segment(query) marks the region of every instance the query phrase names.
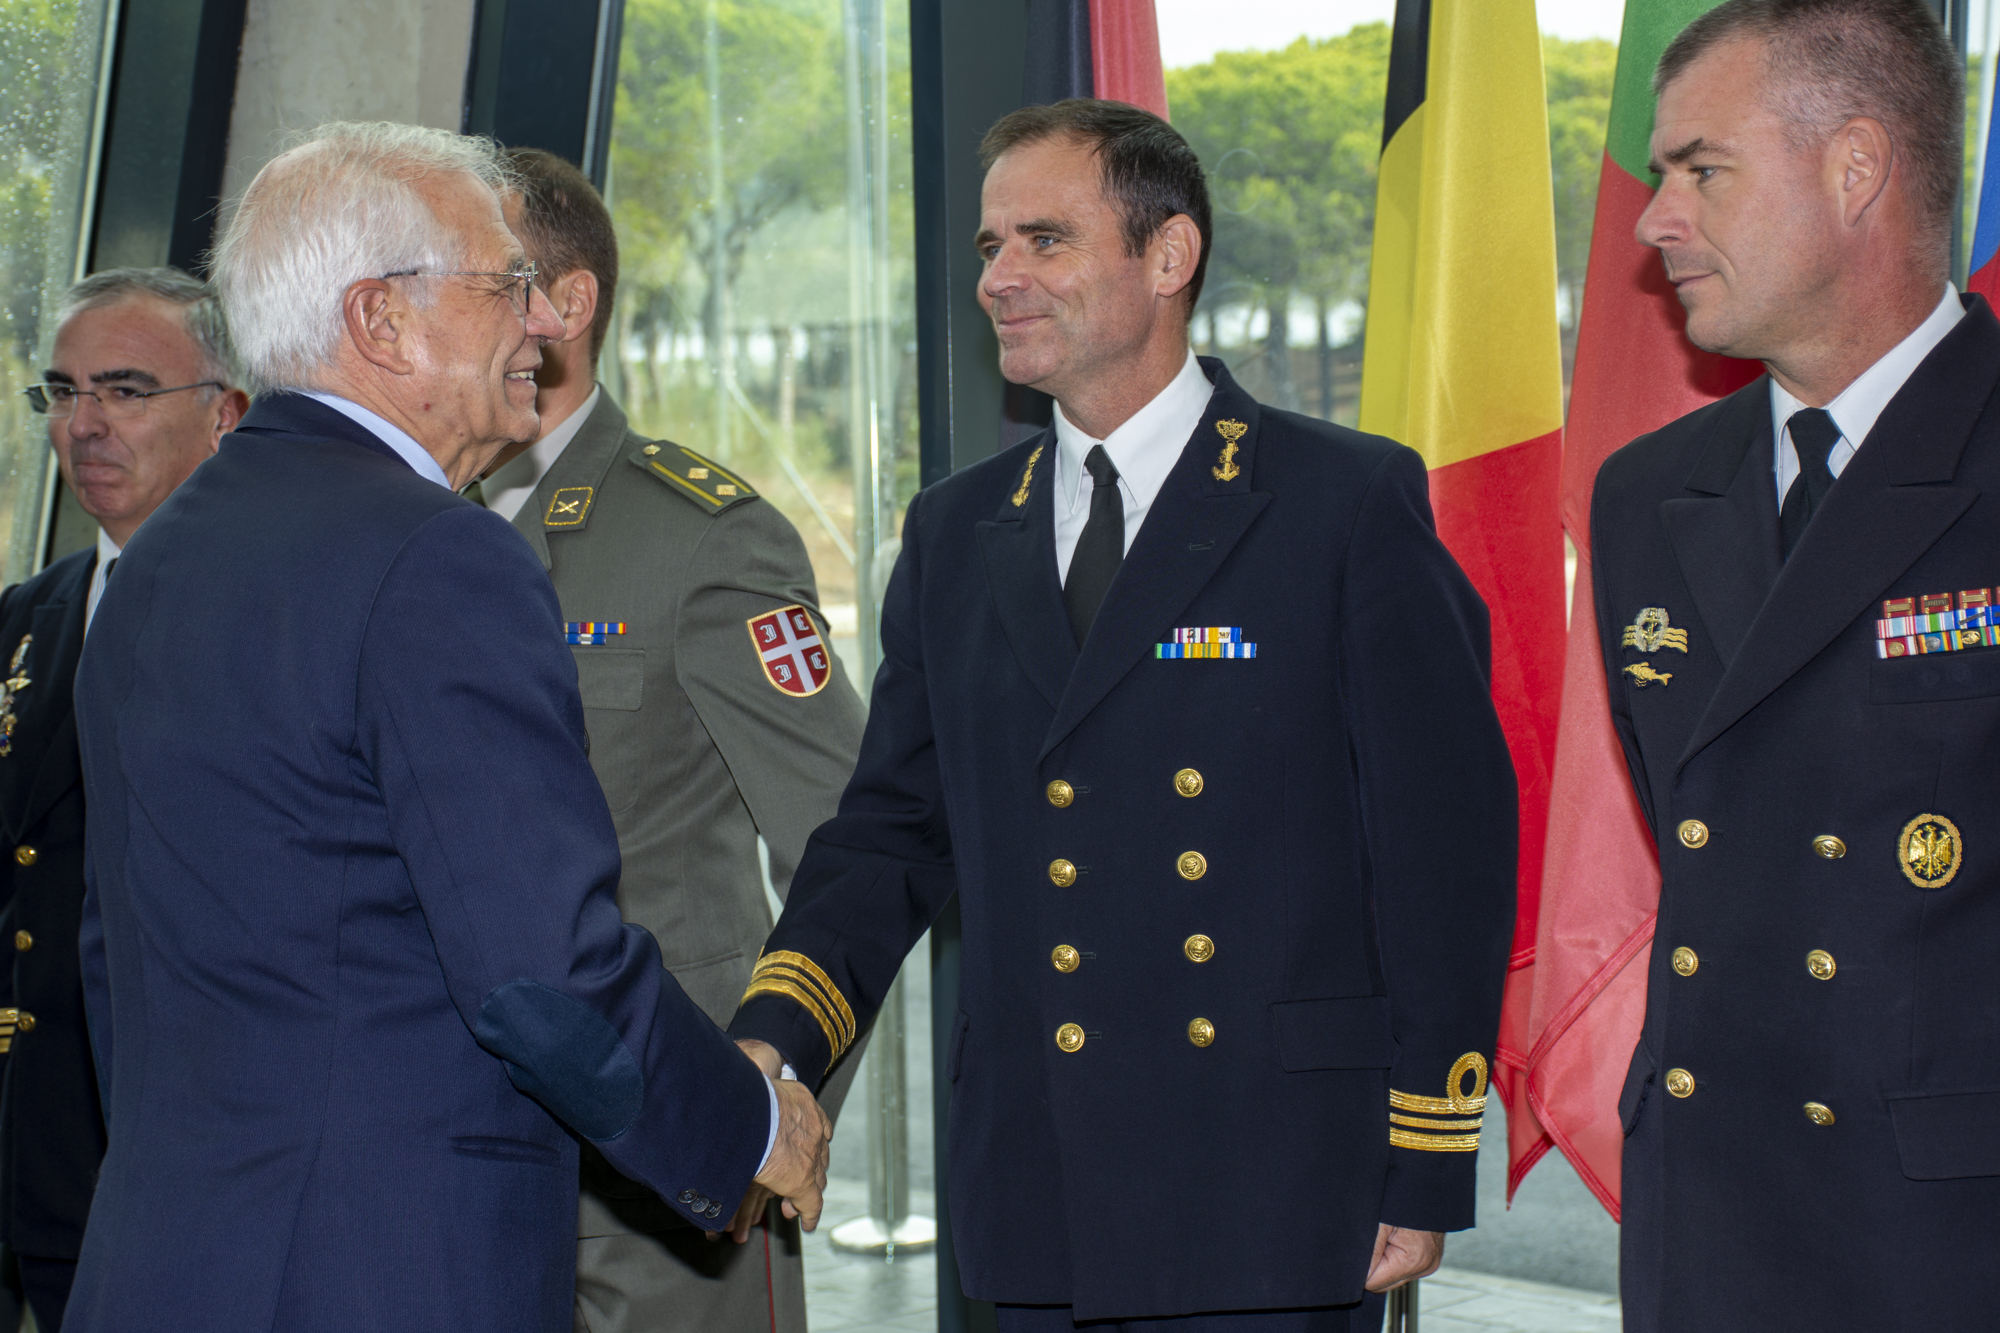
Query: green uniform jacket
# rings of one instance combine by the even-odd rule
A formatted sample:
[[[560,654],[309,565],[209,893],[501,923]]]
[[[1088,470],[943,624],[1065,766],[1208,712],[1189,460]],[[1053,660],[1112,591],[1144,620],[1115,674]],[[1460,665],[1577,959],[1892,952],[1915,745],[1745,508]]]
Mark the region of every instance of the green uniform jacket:
[[[822,639],[827,633],[808,556],[794,526],[740,478],[688,450],[639,438],[607,393],[514,518],[548,569],[570,629],[594,767],[610,805],[624,862],[617,898],[624,917],[655,934],[668,967],[696,1004],[722,1025],[732,1016],[771,925],[756,845],[760,833],[768,847],[771,883],[784,895],[809,834],[833,813],[855,761],[864,722],[864,705],[829,650],[821,687],[806,695],[786,691],[768,675],[749,622],[791,606],[803,609]],[[677,1216],[645,1190],[586,1162],[580,1236],[666,1229]]]

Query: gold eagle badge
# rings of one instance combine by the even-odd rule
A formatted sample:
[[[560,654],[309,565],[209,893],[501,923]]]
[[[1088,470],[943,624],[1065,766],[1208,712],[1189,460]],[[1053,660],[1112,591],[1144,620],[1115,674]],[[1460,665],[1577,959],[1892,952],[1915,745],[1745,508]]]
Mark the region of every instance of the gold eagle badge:
[[[1906,877],[1921,890],[1942,888],[1953,879],[1962,862],[1963,843],[1959,828],[1949,819],[1940,815],[1925,813],[1912,818],[1905,826],[1899,838],[1899,862]]]

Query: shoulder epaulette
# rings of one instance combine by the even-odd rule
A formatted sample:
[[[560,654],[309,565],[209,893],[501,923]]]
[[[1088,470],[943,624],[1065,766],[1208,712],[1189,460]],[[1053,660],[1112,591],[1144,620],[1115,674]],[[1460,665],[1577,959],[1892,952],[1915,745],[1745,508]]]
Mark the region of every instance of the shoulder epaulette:
[[[705,512],[717,513],[757,496],[756,490],[740,476],[690,449],[668,442],[650,442],[630,454],[630,461]]]

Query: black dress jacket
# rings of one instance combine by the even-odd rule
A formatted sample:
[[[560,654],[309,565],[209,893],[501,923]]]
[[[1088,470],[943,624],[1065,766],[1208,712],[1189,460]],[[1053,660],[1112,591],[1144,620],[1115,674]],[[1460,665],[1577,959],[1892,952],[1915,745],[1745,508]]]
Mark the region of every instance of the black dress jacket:
[[[18,1254],[67,1260],[77,1257],[105,1145],[104,1123],[85,1022],[77,951],[84,886],[85,803],[72,702],[72,684],[83,643],[87,596],[97,558],[94,547],[68,555],[0,596],[0,665],[9,666],[0,716],[14,719],[0,759],[0,816],[6,840],[0,866],[0,899],[6,903],[4,946],[12,947],[8,1005],[18,1010],[17,1025],[0,1063],[0,1239]]]
[[[1512,926],[1516,811],[1512,767],[1489,696],[1486,608],[1434,533],[1421,458],[1391,442],[1257,404],[1211,359],[1212,399],[1153,504],[1079,652],[1063,607],[1053,533],[1055,437],[1048,432],[934,485],[913,502],[883,612],[883,656],[859,763],[837,816],[815,832],[731,1034],[767,1039],[810,1079],[877,1009],[904,956],[956,889],[963,913],[962,981],[948,1057],[951,1091],[949,1210],[965,1291],[979,1299],[1073,1305],[1079,1320],[1338,1305],[1359,1300],[1378,1222],[1445,1231],[1472,1225],[1480,1073],[1494,1036]]]
[[[1663,881],[1643,1031],[1626,1084],[1622,1285],[1628,1330],[1974,1329],[1994,1325],[1988,1272],[2000,1247],[2000,708],[2000,648],[1983,632],[1933,653],[1877,637],[1887,602],[1943,595],[1978,609],[2000,581],[1999,323],[1983,299],[1967,297],[1967,314],[1914,371],[1843,471],[1788,561],[1781,561],[1769,384],[1763,379],[1628,446],[1606,461],[1595,487],[1592,524],[1598,619],[1617,730],[1659,847]]]

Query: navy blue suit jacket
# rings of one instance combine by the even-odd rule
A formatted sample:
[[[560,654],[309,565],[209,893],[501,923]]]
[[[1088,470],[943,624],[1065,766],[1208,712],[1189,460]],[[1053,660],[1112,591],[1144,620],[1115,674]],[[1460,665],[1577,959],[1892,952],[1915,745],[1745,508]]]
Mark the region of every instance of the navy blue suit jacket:
[[[9,691],[14,723],[0,762],[0,820],[6,839],[0,861],[0,898],[7,903],[0,946],[10,953],[11,997],[5,1002],[31,1016],[33,1027],[16,1033],[0,1063],[0,1238],[18,1255],[74,1259],[78,1253],[106,1139],[86,1032],[77,947],[84,886],[85,807],[72,702],[72,684],[83,642],[88,590],[96,563],[95,547],[68,555],[0,596],[0,666],[22,659],[7,675],[20,686]]]
[[[1626,1131],[1620,1277],[1627,1330],[1957,1330],[1995,1327],[1989,1267],[2000,1248],[2000,775],[2000,648],[1975,639],[1954,652],[1886,655],[1876,635],[1886,601],[1996,588],[2000,565],[2000,323],[1983,297],[1966,297],[1967,312],[1891,398],[1786,561],[1782,556],[1767,378],[1631,443],[1606,461],[1595,484],[1591,527],[1596,606],[1614,720],[1659,851],[1662,881],[1644,1024],[1620,1107]],[[1954,861],[1917,874],[1905,838],[1922,816],[1940,816],[1958,829]],[[1674,645],[1625,636],[1649,607],[1686,635]]]
[[[959,1012],[951,1032],[950,1218],[965,1291],[984,1300],[1072,1305],[1081,1319],[1332,1305],[1359,1300],[1378,1222],[1445,1231],[1473,1224],[1474,1107],[1391,1119],[1391,1093],[1444,1102],[1453,1065],[1492,1046],[1513,921],[1516,837],[1513,771],[1488,692],[1486,608],[1434,533],[1422,460],[1391,442],[1259,405],[1207,358],[1215,393],[1126,556],[1080,652],[1063,609],[1053,538],[1054,434],[1044,434],[936,484],[913,502],[883,611],[883,660],[859,764],[836,818],[816,831],[732,1033],[770,1040],[806,1078],[877,1008],[903,957],[956,889],[964,921]],[[1237,629],[1256,656],[1173,656],[1182,630]]]
[[[655,939],[617,914],[618,843],[587,753],[583,716],[556,599],[532,552],[505,521],[422,478],[361,427],[309,398],[266,399],[144,526],[124,553],[84,651],[75,700],[92,821],[81,957],[111,1136],[67,1318],[68,1330],[567,1330],[571,1325],[578,1134],[698,1224],[729,1216],[761,1159],[769,1125],[765,1080],[664,971]]]

